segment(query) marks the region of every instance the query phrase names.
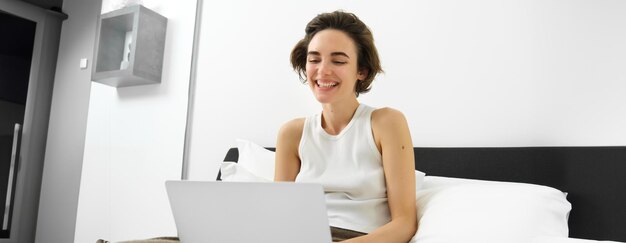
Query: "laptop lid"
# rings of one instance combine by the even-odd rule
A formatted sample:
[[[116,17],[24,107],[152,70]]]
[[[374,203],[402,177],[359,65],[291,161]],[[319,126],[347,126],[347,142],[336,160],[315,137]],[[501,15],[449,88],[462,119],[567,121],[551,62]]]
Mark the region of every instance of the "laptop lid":
[[[289,243],[297,242],[308,243],[331,243],[330,229],[322,186],[317,184],[285,182],[264,183],[244,182],[196,181],[166,181],[166,187],[179,236],[182,243],[193,243],[208,242],[231,243],[256,242]]]

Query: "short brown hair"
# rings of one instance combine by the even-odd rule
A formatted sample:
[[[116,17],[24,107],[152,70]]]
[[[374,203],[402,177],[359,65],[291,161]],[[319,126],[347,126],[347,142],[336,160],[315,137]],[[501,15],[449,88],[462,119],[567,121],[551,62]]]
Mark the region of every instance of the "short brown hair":
[[[372,82],[377,74],[383,72],[381,67],[377,49],[374,44],[373,36],[369,28],[354,14],[341,11],[335,11],[330,13],[323,13],[318,15],[306,25],[304,38],[299,41],[292,50],[290,59],[293,68],[298,74],[302,82],[306,82],[306,61],[309,44],[314,35],[323,30],[328,29],[333,29],[341,31],[345,33],[354,41],[357,50],[357,70],[368,69],[368,76],[363,80],[359,80],[354,88],[357,95],[370,91]]]

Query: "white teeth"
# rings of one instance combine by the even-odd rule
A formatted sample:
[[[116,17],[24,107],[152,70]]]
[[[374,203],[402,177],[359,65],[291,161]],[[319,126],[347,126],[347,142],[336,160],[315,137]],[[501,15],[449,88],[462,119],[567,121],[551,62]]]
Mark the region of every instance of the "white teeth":
[[[323,83],[317,82],[318,86],[324,88],[328,88],[333,87],[337,85],[338,84],[333,82],[331,83]]]

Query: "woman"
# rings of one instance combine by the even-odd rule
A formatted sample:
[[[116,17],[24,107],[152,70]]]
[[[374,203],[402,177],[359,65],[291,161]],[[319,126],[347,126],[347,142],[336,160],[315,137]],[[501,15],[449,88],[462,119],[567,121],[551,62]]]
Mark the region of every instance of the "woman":
[[[340,11],[320,14],[307,24],[305,37],[297,43],[291,54],[291,63],[322,106],[322,114],[291,120],[282,126],[277,137],[275,181],[288,181],[321,183],[324,187],[333,241],[358,242],[408,242],[416,232],[417,226],[416,218],[414,160],[412,141],[406,120],[402,112],[389,108],[374,109],[357,101],[359,94],[368,92],[375,76],[382,71],[372,34],[366,25],[353,14]]]

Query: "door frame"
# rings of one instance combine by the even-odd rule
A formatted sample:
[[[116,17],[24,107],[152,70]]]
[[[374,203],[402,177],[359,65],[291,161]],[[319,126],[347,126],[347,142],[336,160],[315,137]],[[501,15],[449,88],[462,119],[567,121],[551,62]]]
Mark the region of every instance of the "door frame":
[[[18,170],[16,180],[13,213],[11,224],[10,239],[0,239],[0,243],[34,242],[35,238],[38,211],[48,126],[53,85],[54,81],[61,28],[62,21],[67,19],[67,15],[35,6],[25,2],[14,0],[1,0],[0,5],[0,10],[31,21],[35,22],[36,26],[31,66],[20,149],[21,153],[17,165]]]

